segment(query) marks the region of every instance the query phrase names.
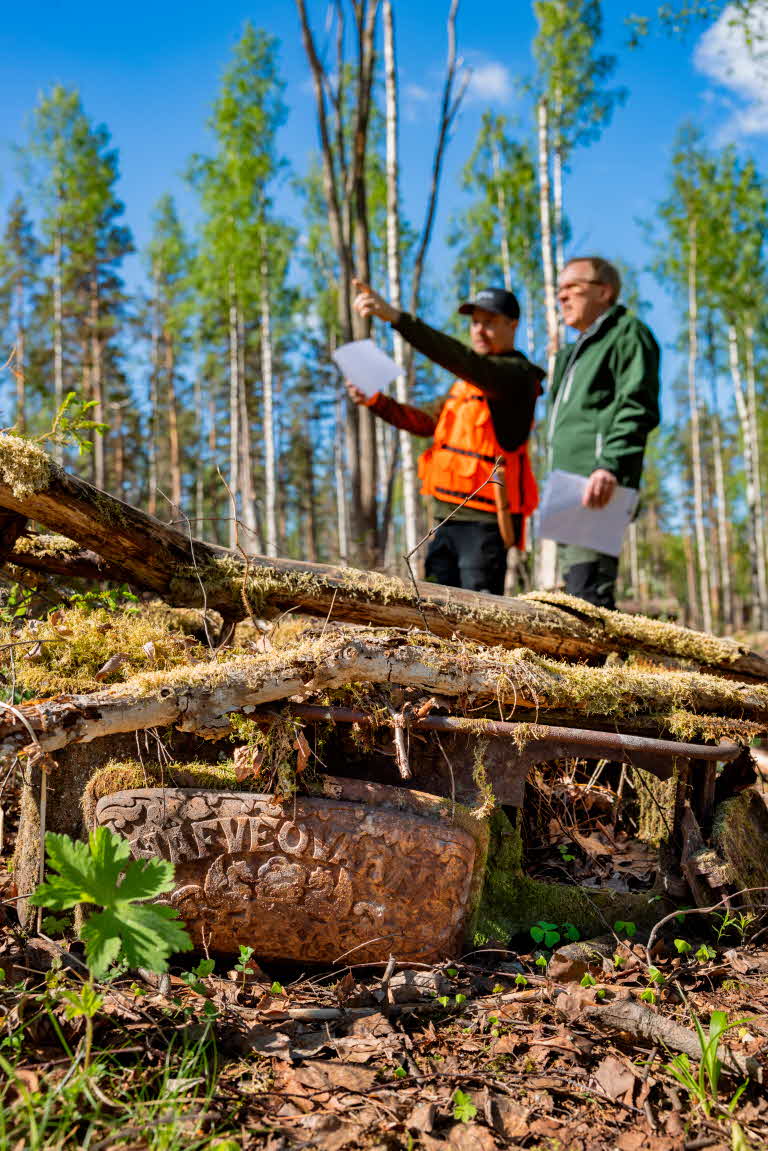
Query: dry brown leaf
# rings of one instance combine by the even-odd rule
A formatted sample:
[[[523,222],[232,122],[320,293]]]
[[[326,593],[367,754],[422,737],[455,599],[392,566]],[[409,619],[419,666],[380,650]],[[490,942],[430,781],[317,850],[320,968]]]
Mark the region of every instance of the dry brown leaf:
[[[612,1055],[607,1055],[598,1066],[594,1074],[596,1080],[608,1098],[616,1100],[632,1093],[636,1078],[635,1073],[620,1059]]]
[[[495,1096],[492,1101],[491,1112],[494,1128],[507,1139],[520,1139],[527,1135],[529,1127],[530,1110],[503,1096]]]
[[[101,682],[120,668],[130,658],[125,652],[119,652],[112,655],[93,676],[96,681]]]

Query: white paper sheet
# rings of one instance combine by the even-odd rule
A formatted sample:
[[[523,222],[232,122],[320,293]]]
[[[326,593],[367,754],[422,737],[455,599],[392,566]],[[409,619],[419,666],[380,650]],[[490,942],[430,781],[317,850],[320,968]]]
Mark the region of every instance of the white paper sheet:
[[[612,556],[619,556],[625,531],[632,518],[638,495],[637,490],[618,486],[607,506],[601,509],[585,508],[581,502],[588,480],[581,476],[557,469],[549,474],[544,484],[539,515],[539,534],[541,538],[551,539],[560,543],[581,545]]]
[[[346,378],[368,396],[373,396],[376,392],[384,390],[401,373],[401,369],[395,361],[376,345],[371,338],[343,344],[333,352],[332,357]]]

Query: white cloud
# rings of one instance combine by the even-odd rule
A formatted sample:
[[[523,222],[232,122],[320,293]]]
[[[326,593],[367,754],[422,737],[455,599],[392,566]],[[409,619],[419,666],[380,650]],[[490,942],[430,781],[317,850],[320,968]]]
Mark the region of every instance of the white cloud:
[[[503,64],[497,61],[490,61],[472,66],[468,89],[468,95],[475,99],[489,102],[506,103],[510,100],[512,93],[512,83],[509,71]]]
[[[751,36],[749,40],[743,24],[738,24],[734,7],[730,4],[721,14],[716,23],[706,31],[697,44],[694,55],[694,64],[699,71],[736,99],[728,101],[731,114],[721,133],[724,139],[768,134],[768,13],[764,7],[756,9],[749,17]]]

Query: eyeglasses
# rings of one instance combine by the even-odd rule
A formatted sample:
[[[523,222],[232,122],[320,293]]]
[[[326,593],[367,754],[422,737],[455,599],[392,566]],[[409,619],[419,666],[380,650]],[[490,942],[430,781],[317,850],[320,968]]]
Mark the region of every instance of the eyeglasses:
[[[595,279],[576,279],[569,282],[557,286],[557,295],[562,295],[563,293],[578,289],[579,291],[583,290],[583,286],[588,285],[600,285],[602,282]]]

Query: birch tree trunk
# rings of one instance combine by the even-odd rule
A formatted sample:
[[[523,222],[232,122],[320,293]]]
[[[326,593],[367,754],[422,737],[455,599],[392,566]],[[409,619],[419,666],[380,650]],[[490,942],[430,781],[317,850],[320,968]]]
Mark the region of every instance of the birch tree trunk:
[[[203,534],[205,530],[204,485],[203,473],[205,454],[205,441],[203,393],[199,366],[194,374],[194,396],[197,450],[195,454],[195,469],[194,506],[195,534]]]
[[[544,286],[547,347],[548,379],[552,380],[555,358],[559,344],[559,333],[555,289],[555,277],[553,263],[550,178],[549,173],[548,108],[546,100],[541,98],[537,107],[538,124],[539,209],[540,213],[542,264]],[[540,545],[538,582],[541,587],[555,587],[557,566],[557,547],[553,541],[543,540]]]
[[[233,506],[230,510],[231,519],[229,536],[230,548],[237,545],[238,527],[237,523],[240,482],[239,455],[240,451],[240,400],[238,312],[234,268],[230,265],[228,290],[229,296],[229,380],[230,443],[229,484]]]
[[[53,301],[54,309],[54,329],[53,333],[54,355],[54,405],[57,412],[61,407],[64,397],[63,348],[63,260],[61,231],[57,230],[54,241]],[[52,447],[54,459],[60,464],[63,460],[63,448],[61,444],[55,442]]]
[[[386,114],[387,240],[387,262],[389,299],[399,310],[402,302],[400,247],[398,121],[398,96],[394,24],[391,0],[384,0],[383,10]],[[398,432],[402,474],[405,550],[409,554],[417,547],[417,494],[416,471],[412,438],[408,432],[402,430]],[[394,359],[402,371],[395,383],[397,401],[401,403],[409,403],[409,391],[404,344],[399,332],[393,331]]]
[[[749,411],[749,423],[752,442],[752,457],[754,473],[755,501],[755,521],[754,525],[757,560],[757,571],[759,610],[759,626],[762,631],[768,629],[768,585],[766,575],[766,552],[765,529],[762,494],[762,482],[754,352],[754,331],[749,325],[745,330],[746,367],[747,379],[747,403]]]
[[[733,606],[733,590],[729,550],[728,511],[724,474],[722,435],[718,399],[716,350],[713,326],[711,320],[707,327],[708,357],[710,366],[711,410],[710,431],[714,464],[714,480],[716,511],[717,548],[721,615],[720,624],[727,634],[732,632],[734,627]]]
[[[263,391],[263,430],[265,446],[264,462],[266,555],[275,557],[278,553],[278,541],[276,503],[276,475],[273,376],[273,358],[269,278],[269,267],[262,237],[261,285],[261,364]]]
[[[761,598],[761,588],[757,525],[760,509],[757,503],[757,487],[755,482],[754,441],[751,425],[751,414],[741,373],[738,335],[735,325],[730,325],[728,331],[729,363],[736,407],[741,429],[742,447],[744,463],[748,529],[748,544],[751,580],[751,622],[754,627],[763,616],[766,602]]]
[[[494,138],[491,145],[492,151],[492,163],[496,192],[497,205],[500,229],[500,249],[504,286],[507,291],[512,291],[512,282],[507,207],[506,198],[501,177],[501,165],[498,144]]]
[[[696,220],[692,219],[689,225],[688,274],[688,380],[694,496],[694,509],[697,567],[701,602],[703,630],[712,631],[711,593],[705,519],[700,416],[697,383],[698,339],[697,254],[697,235]]]

